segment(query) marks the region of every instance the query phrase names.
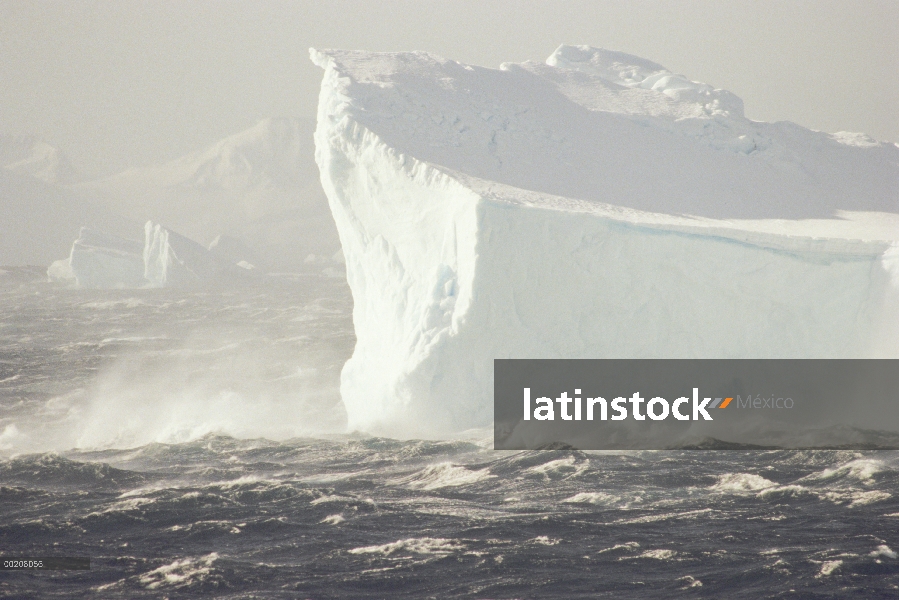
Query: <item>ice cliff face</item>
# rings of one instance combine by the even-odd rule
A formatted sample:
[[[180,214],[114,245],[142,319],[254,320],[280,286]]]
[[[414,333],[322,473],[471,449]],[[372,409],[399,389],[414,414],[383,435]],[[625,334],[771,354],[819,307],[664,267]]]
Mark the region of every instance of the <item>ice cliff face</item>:
[[[759,123],[744,118],[740,99],[726,91],[696,83],[641,58],[593,48],[561,46],[546,63],[505,64],[498,70],[468,66],[423,53],[384,54],[311,50],[312,60],[324,70],[316,134],[316,157],[346,258],[348,280],[353,293],[357,346],[342,375],[341,390],[352,428],[402,435],[438,434],[491,423],[493,358],[714,357],[855,357],[897,352],[891,337],[899,275],[894,244],[899,238],[899,148],[860,135],[815,133],[790,123]]]

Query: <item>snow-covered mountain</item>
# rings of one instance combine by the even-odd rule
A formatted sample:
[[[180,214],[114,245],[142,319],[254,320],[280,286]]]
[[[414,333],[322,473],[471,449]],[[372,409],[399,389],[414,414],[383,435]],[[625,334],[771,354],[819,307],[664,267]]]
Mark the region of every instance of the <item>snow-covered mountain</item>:
[[[305,119],[265,119],[250,129],[226,138],[204,150],[193,153],[163,165],[129,170],[104,179],[74,186],[83,196],[96,198],[112,209],[138,222],[155,220],[207,246],[222,233],[242,241],[271,268],[288,269],[301,267],[310,254],[329,257],[339,250],[339,240],[321,188],[313,156],[312,123]]]
[[[30,135],[16,135],[0,134],[0,164],[5,170],[24,175],[30,176],[51,184],[63,184],[72,182],[75,177],[74,170],[63,152],[40,139],[39,137]]]
[[[72,242],[79,234],[81,227],[87,226],[106,231],[129,231],[134,225],[108,209],[93,203],[74,194],[64,187],[52,184],[28,174],[6,169],[0,169],[0,266],[20,266],[29,265],[46,267],[55,260],[68,254]]]
[[[73,174],[63,153],[32,136],[0,136],[0,248],[0,265],[47,265],[67,254],[82,227],[135,241],[144,239],[143,223],[151,219],[207,247],[217,239],[228,240],[231,254],[238,248],[258,267],[289,270],[313,267],[335,267],[340,244],[314,161],[313,122],[300,119],[265,119],[252,128],[219,141],[208,148],[162,165],[133,169],[95,181],[72,184]]]
[[[66,252],[82,225],[120,227],[121,221],[101,208],[69,192],[61,185],[74,179],[74,173],[63,152],[34,136],[0,134],[0,266],[45,266]]]
[[[544,63],[503,64],[499,70],[470,66],[422,52],[392,53],[310,50],[313,62],[324,69],[315,142],[322,182],[340,234],[353,296],[357,347],[343,371],[341,391],[352,428],[403,435],[438,433],[491,423],[493,358],[690,358],[855,357],[899,354],[899,154],[899,147],[860,134],[815,132],[789,122],[765,123],[745,119],[742,101],[731,92],[693,81],[637,56],[582,46],[562,46]]]

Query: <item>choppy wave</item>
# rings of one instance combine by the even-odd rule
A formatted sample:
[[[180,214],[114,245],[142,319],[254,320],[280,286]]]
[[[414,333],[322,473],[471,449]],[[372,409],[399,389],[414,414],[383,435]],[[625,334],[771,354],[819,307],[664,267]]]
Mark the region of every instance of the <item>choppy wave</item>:
[[[680,450],[666,452],[492,451],[490,431],[472,431],[444,441],[402,440],[343,434],[335,381],[353,343],[348,297],[335,292],[338,281],[324,277],[311,288],[282,283],[269,290],[231,290],[209,294],[148,291],[65,293],[30,282],[0,289],[0,483],[0,549],[11,555],[67,554],[92,557],[90,572],[6,573],[0,580],[0,597],[85,598],[200,597],[232,598],[537,597],[543,598],[758,597],[895,597],[899,576],[899,451]]]
[[[26,554],[58,543],[71,553],[92,556],[93,569],[86,575],[62,574],[53,579],[14,577],[0,583],[0,594],[129,598],[166,594],[231,598],[292,596],[380,598],[385,590],[398,597],[520,596],[532,592],[547,598],[681,596],[757,598],[777,589],[794,589],[807,595],[888,597],[899,582],[899,527],[895,452],[642,452],[621,454],[568,451],[498,452],[465,442],[408,441],[353,437],[280,441],[209,436],[186,443],[22,456],[0,461],[0,542],[6,551]]]
[[[410,538],[382,545],[354,548],[349,550],[349,554],[379,554],[389,556],[398,553],[428,554],[445,555],[464,550],[464,545],[455,540],[439,538]]]
[[[495,477],[487,469],[473,470],[466,467],[445,462],[434,465],[430,465],[410,476],[396,480],[396,483],[407,486],[411,489],[430,490],[435,490],[443,488],[467,486]]]

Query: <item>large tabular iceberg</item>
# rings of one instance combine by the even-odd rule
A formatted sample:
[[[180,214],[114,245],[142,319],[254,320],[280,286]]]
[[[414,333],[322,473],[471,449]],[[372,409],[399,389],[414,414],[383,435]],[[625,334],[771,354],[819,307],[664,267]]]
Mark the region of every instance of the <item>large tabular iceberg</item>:
[[[342,373],[341,391],[352,428],[396,434],[438,434],[491,423],[493,358],[718,357],[860,357],[896,353],[899,262],[899,147],[858,134],[813,132],[791,123],[762,123],[745,119],[741,100],[729,92],[689,80],[641,58],[594,48],[562,46],[544,63],[503,64],[499,70],[469,66],[420,52],[392,54],[311,50],[312,61],[324,69],[316,134],[316,158],[342,243],[353,297],[357,347]]]

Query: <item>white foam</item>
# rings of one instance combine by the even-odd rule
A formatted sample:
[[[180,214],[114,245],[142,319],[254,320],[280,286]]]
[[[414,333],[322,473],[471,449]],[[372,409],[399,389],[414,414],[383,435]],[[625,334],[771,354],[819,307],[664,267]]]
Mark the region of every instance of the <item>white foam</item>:
[[[700,587],[704,586],[703,585],[702,581],[690,575],[686,575],[676,580],[685,584],[685,589]]]
[[[538,545],[552,546],[557,545],[562,541],[556,538],[550,538],[547,536],[539,536],[530,540],[528,542]]]
[[[409,552],[417,554],[446,555],[464,550],[464,545],[456,540],[440,538],[421,537],[423,538],[410,538],[382,545],[361,547],[348,550],[352,554],[379,554],[388,556],[398,553]]]
[[[637,542],[628,542],[624,544],[618,544],[612,547],[603,549],[597,552],[600,554],[608,552],[624,551],[629,552],[635,552],[641,545]]]
[[[622,499],[618,496],[602,492],[581,492],[571,497],[567,498],[562,501],[563,503],[580,504],[592,504],[596,505],[603,504],[603,505],[616,503]]]
[[[830,480],[842,479],[853,480],[866,484],[871,484],[876,474],[888,470],[886,463],[882,460],[865,458],[850,461],[839,466],[827,468],[818,473],[811,474],[803,479],[807,481],[815,481],[822,482]]]
[[[886,544],[881,544],[876,550],[871,552],[868,556],[877,557],[881,556],[894,559],[899,558],[899,553],[895,552]]]
[[[412,489],[427,490],[434,490],[449,487],[458,487],[478,483],[494,477],[489,471],[489,469],[473,470],[462,466],[458,466],[448,462],[444,462],[429,466],[410,476],[399,480],[396,482]]]
[[[130,497],[112,503],[104,509],[101,513],[110,513],[129,512],[142,509],[143,507],[157,503],[155,499],[139,496],[135,497]]]
[[[0,435],[0,450],[5,451],[13,449],[22,443],[25,437],[14,422],[9,424],[5,425]]]
[[[525,472],[531,474],[537,474],[548,478],[552,477],[567,476],[580,472],[585,466],[578,465],[575,457],[570,456],[565,458],[554,460],[528,468]]]
[[[821,566],[819,573],[816,577],[826,577],[830,575],[835,571],[840,568],[843,563],[843,560],[832,560],[830,561],[824,561]]]
[[[139,576],[139,582],[149,589],[157,589],[163,587],[181,588],[206,579],[212,571],[212,566],[219,558],[219,554],[214,552],[205,556],[178,560],[150,571]]]
[[[811,496],[840,505],[847,505],[851,508],[883,501],[892,497],[890,493],[878,490],[859,489],[851,484],[859,482],[869,486],[873,481],[873,475],[882,470],[884,466],[879,460],[858,459],[834,468],[830,468],[802,478],[792,484],[780,485],[759,475],[748,473],[730,473],[719,476],[718,482],[709,488],[712,492],[756,495],[763,499],[783,497],[794,498]]]
[[[710,489],[723,492],[755,492],[772,488],[778,486],[775,483],[759,475],[747,473],[729,473],[718,477],[719,481]]]
[[[119,309],[123,308],[132,309],[141,306],[145,306],[146,302],[138,298],[129,298],[127,299],[113,300],[86,302],[78,305],[80,308],[91,309]]]
[[[340,514],[333,514],[335,515],[330,515],[324,518],[321,522],[322,523],[333,525],[336,525],[345,521],[346,519]]]
[[[614,522],[617,524],[627,524],[650,523],[676,519],[696,519],[707,515],[713,511],[713,509],[708,508],[679,512],[659,512],[629,519],[619,519]]]
[[[675,557],[678,552],[666,549],[655,549],[653,550],[648,550],[635,557],[624,557],[619,560],[625,560],[631,558],[645,558],[659,560],[669,560]]]
[[[821,493],[821,497],[837,504],[847,504],[851,507],[863,506],[890,499],[893,496],[887,492],[876,490],[870,490],[866,491],[858,490],[840,490],[838,491],[829,491]]]
[[[332,495],[327,495],[315,499],[310,502],[311,505],[316,505],[328,503],[345,503],[357,501],[354,498],[346,496]]]

